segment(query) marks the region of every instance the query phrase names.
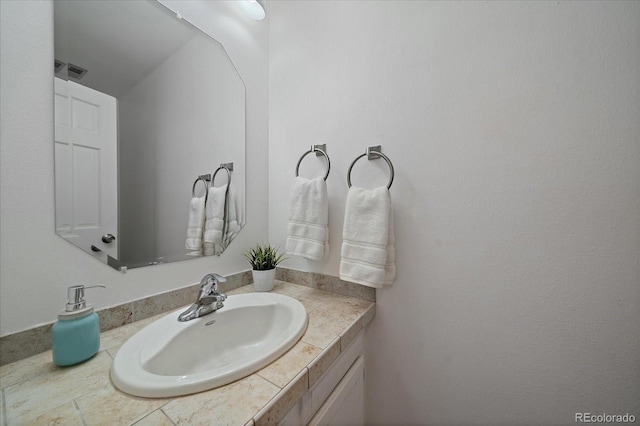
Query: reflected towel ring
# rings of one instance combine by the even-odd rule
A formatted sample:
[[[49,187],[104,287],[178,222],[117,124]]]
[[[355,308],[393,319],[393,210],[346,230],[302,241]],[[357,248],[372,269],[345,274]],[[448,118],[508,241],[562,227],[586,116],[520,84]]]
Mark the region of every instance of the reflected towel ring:
[[[324,156],[327,162],[327,169],[323,179],[326,181],[327,177],[329,176],[331,164],[330,166],[330,160],[328,156],[325,151],[326,151],[326,144],[322,145],[312,145],[310,150],[304,153],[300,158],[296,166],[295,176],[298,177],[299,175],[299,168],[301,163],[305,156],[313,152],[319,153]]]
[[[201,181],[202,181],[205,186],[205,194],[204,196],[206,201],[208,194],[208,178],[212,177],[210,175],[200,175],[194,182],[192,188],[192,197],[196,197],[195,191],[197,183]],[[203,197],[198,197],[201,198]]]
[[[227,172],[228,182],[228,188],[231,182],[231,170],[233,170],[233,168],[232,167],[228,167],[227,164],[221,164],[216,170],[213,174],[212,178],[211,179],[211,185],[214,186],[214,184],[215,178],[218,172],[223,169]]]
[[[353,167],[357,161],[363,157],[367,156],[369,160],[373,159],[382,158],[387,162],[390,170],[390,176],[389,181],[387,185],[387,189],[391,188],[394,178],[394,168],[392,163],[386,155],[382,154],[380,145],[375,147],[369,147],[365,153],[360,155],[354,159],[349,168],[347,175],[347,179],[348,187],[351,188],[351,172]]]

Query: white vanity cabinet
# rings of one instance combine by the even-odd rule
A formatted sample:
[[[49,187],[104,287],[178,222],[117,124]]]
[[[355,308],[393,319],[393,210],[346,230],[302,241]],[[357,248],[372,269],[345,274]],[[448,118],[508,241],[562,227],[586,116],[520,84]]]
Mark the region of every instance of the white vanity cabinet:
[[[364,331],[362,331],[352,343],[338,358],[329,369],[287,414],[279,424],[281,426],[317,425],[330,425],[334,424],[347,425],[364,425],[364,419]]]
[[[364,362],[362,357],[358,357],[347,373],[308,424],[311,426],[330,425],[364,425]]]

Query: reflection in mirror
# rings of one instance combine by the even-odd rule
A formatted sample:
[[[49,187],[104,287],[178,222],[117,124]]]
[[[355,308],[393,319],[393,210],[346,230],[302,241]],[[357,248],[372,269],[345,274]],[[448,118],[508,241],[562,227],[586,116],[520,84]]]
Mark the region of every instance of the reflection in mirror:
[[[55,164],[56,232],[68,241],[115,268],[129,268],[188,259],[199,256],[222,253],[244,225],[245,163],[245,86],[221,44],[174,14],[156,1],[100,1],[56,0],[54,4],[55,74]],[[222,164],[233,163],[205,185],[194,186],[198,177],[214,174]],[[194,225],[194,203],[202,198],[203,215]]]

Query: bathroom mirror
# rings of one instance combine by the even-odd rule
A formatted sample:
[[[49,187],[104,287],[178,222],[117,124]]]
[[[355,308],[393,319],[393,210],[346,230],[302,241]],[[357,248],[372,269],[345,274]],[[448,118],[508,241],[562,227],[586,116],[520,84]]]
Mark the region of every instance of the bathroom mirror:
[[[244,225],[245,163],[245,85],[222,45],[184,20],[155,0],[115,1],[55,0],[54,4],[55,76],[55,163],[56,233],[92,256],[118,269],[131,268],[189,259],[205,255],[200,251],[185,248],[191,198],[205,196],[205,184],[194,185],[199,176],[214,174],[221,164],[233,163],[222,236],[216,243],[214,254],[221,254]],[[216,174],[213,186],[228,185],[227,171]]]

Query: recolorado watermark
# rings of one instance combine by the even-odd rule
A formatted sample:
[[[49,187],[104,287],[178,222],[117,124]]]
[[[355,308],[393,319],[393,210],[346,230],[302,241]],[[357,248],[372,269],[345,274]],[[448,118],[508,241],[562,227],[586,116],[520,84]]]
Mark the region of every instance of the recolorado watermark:
[[[623,414],[610,414],[602,413],[604,414],[582,413],[575,413],[575,418],[574,416],[575,423],[635,423],[636,419],[635,415],[627,413]]]

